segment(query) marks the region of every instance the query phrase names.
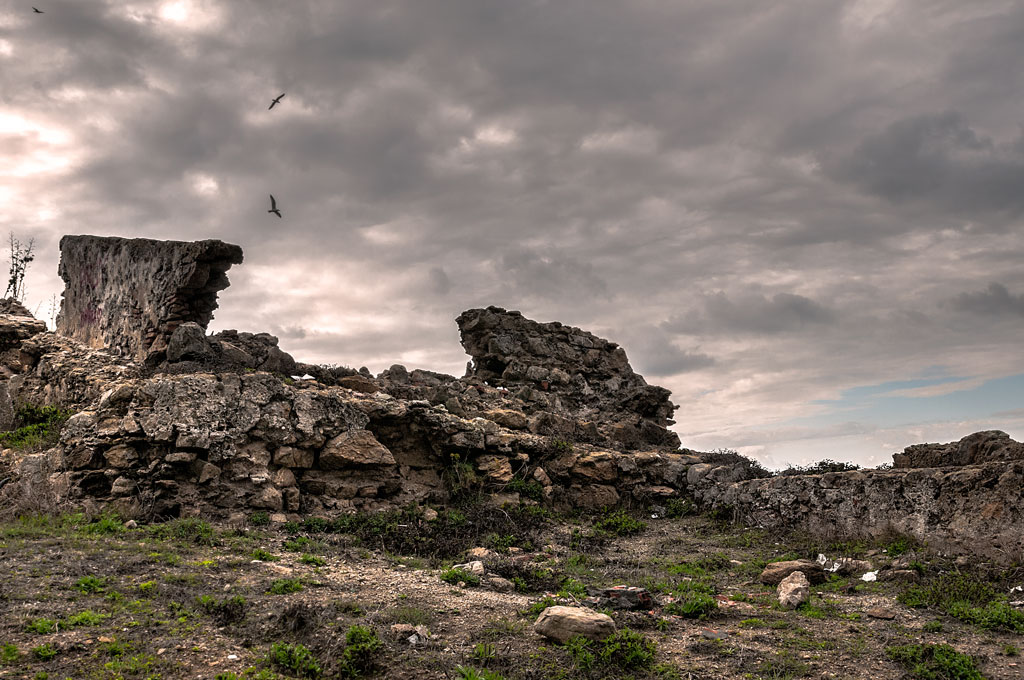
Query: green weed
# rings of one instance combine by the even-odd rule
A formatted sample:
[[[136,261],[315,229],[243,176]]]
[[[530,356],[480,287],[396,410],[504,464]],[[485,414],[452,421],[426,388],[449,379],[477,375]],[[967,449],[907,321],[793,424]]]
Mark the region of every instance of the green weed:
[[[895,646],[886,648],[886,653],[889,658],[903,666],[914,677],[923,680],[983,680],[982,674],[978,671],[975,660],[971,656],[960,653],[948,645],[911,644],[913,645]]]
[[[526,609],[520,612],[520,614],[534,620],[548,607],[555,606],[559,604],[558,600],[550,596],[546,596],[541,599],[533,603]]]
[[[602,531],[619,536],[631,536],[643,532],[647,527],[646,523],[629,515],[625,511],[620,509],[607,515],[594,524],[595,531]]]
[[[252,551],[251,555],[252,559],[267,562],[279,561],[280,558],[261,548],[257,548]]]
[[[496,657],[496,649],[494,644],[489,642],[482,642],[475,645],[472,655],[474,661],[479,664],[485,666],[489,663],[494,661]]]
[[[434,616],[427,610],[419,607],[411,606],[400,606],[386,610],[383,617],[388,621],[396,623],[403,623],[415,626],[426,625],[432,622]]]
[[[67,627],[92,626],[98,625],[106,619],[111,617],[109,614],[102,614],[94,612],[90,610],[86,610],[67,618],[66,623]]]
[[[440,579],[445,582],[454,585],[462,582],[469,586],[478,586],[480,583],[480,578],[476,575],[464,569],[452,567],[442,571],[440,575]]]
[[[7,664],[12,664],[17,661],[20,655],[17,646],[11,643],[4,643],[0,648],[0,663]]]
[[[289,594],[301,591],[303,588],[301,581],[297,579],[275,579],[272,583],[267,593],[279,595]]]
[[[86,594],[96,594],[104,592],[106,585],[106,579],[90,575],[79,578],[74,584],[74,588],[79,591]]]
[[[58,622],[56,620],[44,618],[31,620],[26,626],[26,631],[37,634],[49,634],[55,632],[57,629]]]
[[[18,427],[10,431],[0,433],[0,447],[26,451],[41,450],[57,444],[62,426],[74,412],[54,406],[37,407],[30,404],[24,404],[18,409],[15,415],[15,423]]]
[[[219,600],[209,595],[197,596],[197,603],[203,611],[223,624],[233,623],[244,619],[248,604],[244,597],[238,595]]]
[[[490,670],[484,669],[476,669],[471,667],[457,666],[455,670],[460,680],[505,680],[504,676]]]
[[[273,643],[267,659],[270,663],[294,675],[305,678],[319,678],[323,672],[320,663],[308,648],[300,644]]]
[[[570,638],[562,648],[567,652],[577,668],[583,671],[588,671],[596,667],[606,668],[610,666],[629,671],[640,670],[652,666],[658,644],[635,631],[624,627],[601,642],[595,642],[581,636]]]
[[[898,595],[897,599],[908,606],[933,608],[984,629],[1001,629],[1024,634],[1024,613],[1010,606],[1005,595],[989,583],[968,575],[956,573],[943,575],[927,584],[912,586]]]
[[[362,677],[373,669],[377,652],[382,647],[382,643],[372,629],[358,625],[352,625],[346,633],[346,647],[339,660],[338,667],[339,674],[343,677],[352,678]]]
[[[212,546],[217,542],[214,529],[207,521],[194,517],[176,519],[160,525],[155,525],[152,529],[155,537],[165,539],[175,539],[185,542],[199,545]]]
[[[95,535],[114,535],[122,533],[126,530],[120,517],[113,513],[106,513],[96,518],[90,523],[79,526],[79,530],[83,533]]]
[[[672,587],[671,592],[676,599],[668,604],[663,608],[665,613],[693,619],[706,619],[717,611],[718,607],[712,587],[699,581],[684,581]]]

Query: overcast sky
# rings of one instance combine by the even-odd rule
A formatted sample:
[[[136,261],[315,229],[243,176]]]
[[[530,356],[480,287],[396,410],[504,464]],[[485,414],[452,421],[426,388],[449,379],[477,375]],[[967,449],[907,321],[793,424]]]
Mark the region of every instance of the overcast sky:
[[[44,14],[33,13],[29,2],[0,1],[0,233],[35,239],[38,256],[28,276],[28,304],[44,319],[62,287],[56,275],[59,237],[67,233],[182,239],[219,238],[243,246],[246,263],[233,269],[211,328],[274,332],[297,359],[383,369],[396,362],[462,375],[466,360],[453,319],[464,309],[494,304],[587,329],[623,344],[635,369],[673,391],[683,446],[738,449],[775,467],[829,458],[876,465],[911,443],[954,440],[976,430],[996,428],[1024,440],[1024,9],[1020,0],[790,0],[481,0],[167,1],[33,0]],[[284,219],[268,214],[270,192],[277,197]]]

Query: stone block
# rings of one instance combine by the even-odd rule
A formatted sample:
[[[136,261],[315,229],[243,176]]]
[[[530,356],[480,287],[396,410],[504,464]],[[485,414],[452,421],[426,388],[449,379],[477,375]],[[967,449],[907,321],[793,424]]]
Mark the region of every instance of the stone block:
[[[397,464],[390,450],[378,442],[371,432],[367,430],[351,430],[329,440],[320,455],[320,467],[327,470],[369,465],[380,466]]]

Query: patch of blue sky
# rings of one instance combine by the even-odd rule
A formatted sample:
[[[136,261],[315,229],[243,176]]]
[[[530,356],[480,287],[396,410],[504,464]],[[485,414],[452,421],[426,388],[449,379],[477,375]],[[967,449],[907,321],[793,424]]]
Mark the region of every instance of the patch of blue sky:
[[[815,405],[827,407],[823,413],[786,421],[791,425],[819,427],[851,421],[870,423],[878,427],[892,427],[924,423],[958,421],[991,417],[1024,408],[1024,373],[1011,376],[993,379],[977,384],[970,379],[952,376],[895,381],[857,387],[844,391],[839,399],[818,401]],[[947,384],[947,389],[937,390],[937,394],[911,395],[906,392]],[[963,383],[963,389],[957,389],[956,383]]]

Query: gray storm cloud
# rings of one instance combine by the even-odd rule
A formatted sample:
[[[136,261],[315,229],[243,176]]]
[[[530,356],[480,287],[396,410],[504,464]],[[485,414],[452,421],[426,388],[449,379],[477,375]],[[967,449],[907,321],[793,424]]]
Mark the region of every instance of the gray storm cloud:
[[[1024,142],[1019,94],[1024,87],[1023,4],[1009,0],[890,2],[878,0],[725,0],[709,3],[591,0],[380,0],[268,2],[52,0],[43,16],[9,5],[0,11],[0,229],[37,239],[38,258],[28,276],[29,306],[43,310],[57,293],[56,242],[64,232],[166,238],[219,238],[242,245],[246,255],[216,313],[215,328],[280,329],[283,347],[301,358],[382,369],[397,360],[461,375],[465,360],[452,319],[465,308],[495,304],[594,330],[625,345],[632,364],[672,389],[687,413],[678,426],[683,439],[710,446],[747,446],[769,428],[764,455],[785,456],[787,420],[817,412],[816,402],[852,387],[912,377],[940,366],[951,374],[984,378],[1024,373],[1018,324],[1024,250]],[[278,199],[284,219],[266,213],[270,193]],[[1011,430],[1024,422],[1008,417],[993,423]],[[992,319],[984,333],[965,320]],[[287,96],[268,112],[270,98]]]

